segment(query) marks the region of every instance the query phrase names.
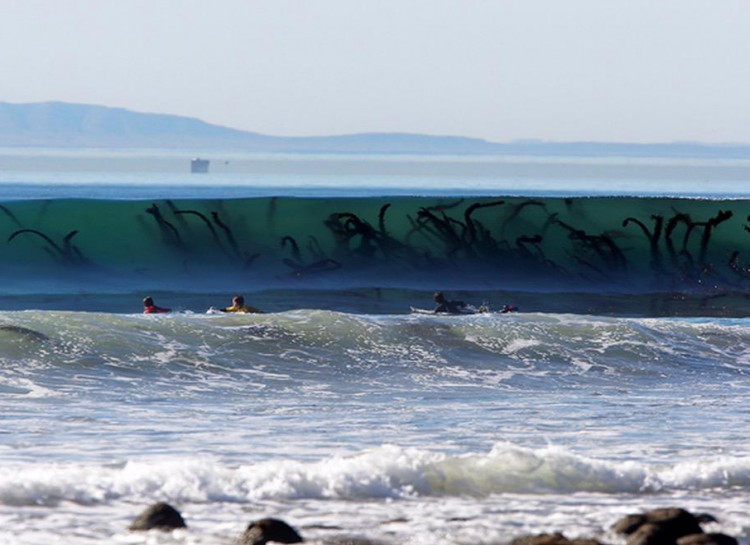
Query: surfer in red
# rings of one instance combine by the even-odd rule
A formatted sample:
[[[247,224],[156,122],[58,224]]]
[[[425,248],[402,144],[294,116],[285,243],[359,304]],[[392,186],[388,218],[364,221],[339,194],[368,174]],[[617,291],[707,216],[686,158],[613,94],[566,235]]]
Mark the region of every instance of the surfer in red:
[[[171,312],[171,309],[157,306],[154,302],[152,296],[146,296],[143,300],[144,309],[143,314],[160,313],[167,313]]]

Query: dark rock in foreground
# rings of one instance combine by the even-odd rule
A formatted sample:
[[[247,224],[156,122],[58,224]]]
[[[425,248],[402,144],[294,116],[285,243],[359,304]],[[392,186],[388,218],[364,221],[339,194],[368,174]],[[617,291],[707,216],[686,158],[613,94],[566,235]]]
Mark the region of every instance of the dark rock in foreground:
[[[134,520],[129,529],[133,531],[145,531],[153,529],[158,529],[167,531],[178,528],[186,528],[187,526],[179,512],[172,506],[164,502],[159,502],[149,507]]]
[[[663,508],[623,517],[611,527],[614,532],[627,536],[627,545],[738,545],[738,541],[733,537],[720,533],[705,533],[699,524],[702,522],[716,522],[715,518],[707,514],[694,515],[683,509],[677,508]],[[266,545],[270,543],[290,544],[303,542],[301,535],[283,520],[272,518],[264,518],[251,523],[234,544],[239,545]],[[186,528],[186,524],[178,511],[167,503],[159,502],[149,507],[135,519],[128,529],[136,531],[156,529],[169,531],[178,528]],[[570,540],[561,533],[546,533],[536,535],[522,536],[511,541],[508,545],[604,545],[599,540],[580,538]],[[339,537],[319,542],[328,545],[384,545],[380,542],[358,537]]]
[[[299,543],[303,541],[302,537],[290,526],[282,520],[271,518],[266,518],[251,523],[236,543],[239,545],[265,545],[269,542],[287,543]]]
[[[706,534],[700,526],[701,521],[712,522],[716,520],[709,515],[696,516],[683,509],[677,508],[663,508],[652,510],[642,514],[629,515],[616,522],[611,529],[620,534],[627,535],[627,545],[736,545],[737,541],[732,537],[716,533]]]
[[[627,545],[738,545],[738,541],[733,537],[720,533],[705,533],[699,523],[717,522],[713,516],[706,514],[694,515],[682,508],[661,508],[638,514],[627,515],[616,522],[612,527],[613,532],[627,536]],[[509,545],[603,545],[594,539],[582,539],[568,540],[561,532],[520,537],[510,542]]]
[[[738,545],[738,541],[733,537],[720,533],[704,533],[702,534],[695,534],[683,537],[677,540],[677,545]]]
[[[664,545],[675,544],[676,540],[684,536],[704,533],[697,518],[686,510],[679,508],[662,508],[652,510],[642,514],[629,515],[616,522],[612,528],[617,533],[627,535],[627,545]]]

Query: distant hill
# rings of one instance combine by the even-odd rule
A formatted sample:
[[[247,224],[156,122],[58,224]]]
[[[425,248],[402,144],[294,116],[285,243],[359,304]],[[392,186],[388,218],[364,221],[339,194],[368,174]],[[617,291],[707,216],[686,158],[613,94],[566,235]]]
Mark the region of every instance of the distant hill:
[[[535,141],[495,143],[473,138],[393,133],[378,133],[317,137],[276,137],[209,124],[198,119],[172,115],[141,113],[119,108],[57,102],[18,104],[0,102],[0,147],[15,147],[161,148],[228,149],[268,152],[291,152],[439,154],[475,154],[573,156],[638,156],[750,158],[750,145],[708,145],[696,143],[644,144],[590,143],[562,143]]]
[[[0,145],[9,146],[117,147],[154,146],[176,147],[207,142],[227,143],[234,142],[250,142],[255,139],[264,140],[268,137],[212,125],[196,119],[177,116],[140,113],[118,108],[56,102],[21,104],[0,103]]]
[[[170,115],[141,113],[119,108],[56,102],[16,104],[0,102],[0,146],[11,147],[19,146],[165,148],[232,148],[263,151],[311,152],[442,153],[475,153],[492,152],[496,145],[477,139],[399,134],[364,134],[348,136],[308,137],[275,137],[213,125],[194,118]]]

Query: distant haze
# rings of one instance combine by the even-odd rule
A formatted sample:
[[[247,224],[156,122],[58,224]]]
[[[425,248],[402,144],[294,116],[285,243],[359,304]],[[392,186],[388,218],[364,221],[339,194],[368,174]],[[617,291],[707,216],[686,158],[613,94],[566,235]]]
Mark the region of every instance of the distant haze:
[[[498,142],[532,139],[562,142],[750,142],[750,62],[747,57],[750,4],[747,0],[683,0],[677,3],[642,0],[314,0],[176,0],[109,2],[98,0],[4,2],[0,28],[0,101],[13,103],[62,102],[100,105],[195,118],[226,127],[274,136],[320,136],[365,133],[410,133],[459,136]]]

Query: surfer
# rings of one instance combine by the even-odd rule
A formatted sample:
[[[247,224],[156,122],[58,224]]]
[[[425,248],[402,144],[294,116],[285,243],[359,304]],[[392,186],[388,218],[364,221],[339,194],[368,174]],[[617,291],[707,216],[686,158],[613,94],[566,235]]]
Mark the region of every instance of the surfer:
[[[223,309],[219,309],[223,312],[232,313],[262,313],[259,309],[253,307],[245,304],[243,296],[239,295],[235,295],[232,299],[232,305]]]
[[[152,296],[146,296],[143,300],[144,309],[143,314],[162,313],[167,313],[171,312],[171,309],[157,306],[154,302]]]
[[[467,307],[466,303],[459,301],[447,300],[442,292],[435,292],[433,297],[436,304],[434,311],[436,313],[459,314],[461,313],[463,309]]]

